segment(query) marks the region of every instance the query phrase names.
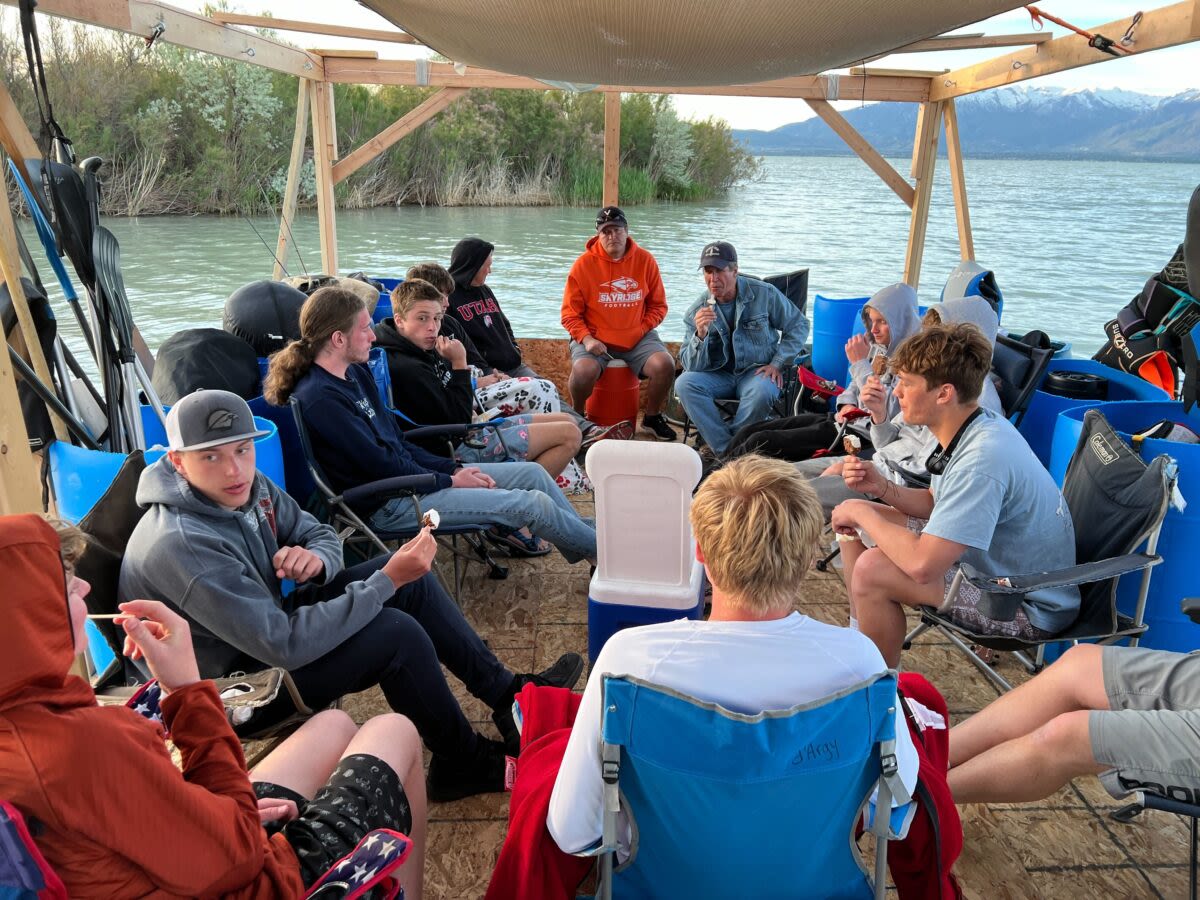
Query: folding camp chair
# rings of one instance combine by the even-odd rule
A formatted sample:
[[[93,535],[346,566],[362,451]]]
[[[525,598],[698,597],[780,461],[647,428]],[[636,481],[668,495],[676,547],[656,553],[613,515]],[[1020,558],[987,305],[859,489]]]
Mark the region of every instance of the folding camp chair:
[[[1014,654],[1031,673],[1042,668],[1043,644],[1062,641],[1110,643],[1124,637],[1134,646],[1147,628],[1143,620],[1152,567],[1162,561],[1155,549],[1175,485],[1177,464],[1164,454],[1147,464],[1115,432],[1097,409],[1086,411],[1082,433],[1066,474],[1063,492],[1075,524],[1076,566],[1053,572],[986,575],[965,564],[961,566],[939,609],[922,608],[922,623],[906,637],[905,646],[930,627],[941,628],[949,639],[983,674],[1004,691],[1012,686],[969,648],[972,643],[995,650],[1036,651],[1035,660],[1022,651]],[[975,633],[951,620],[948,612],[963,580],[982,591],[979,611],[996,620],[1011,620],[1027,594],[1038,589],[1074,585],[1080,587],[1081,603],[1077,620],[1065,630],[1040,641]],[[1134,616],[1127,616],[1117,611],[1117,589],[1121,575],[1142,571]]]
[[[804,315],[806,311],[807,302],[809,269],[805,267],[791,272],[759,279],[755,276],[746,276],[772,284]],[[786,415],[793,408],[799,394],[800,384],[797,367],[806,364],[809,358],[809,350],[803,349],[784,372],[784,381],[775,410],[776,414]],[[682,411],[681,419],[674,422],[683,428],[682,443],[688,443],[692,427],[690,419],[677,396],[673,399]],[[739,400],[735,399],[717,400],[716,405],[728,419],[735,415]],[[697,446],[701,440],[697,431]]]
[[[1035,390],[1042,381],[1053,355],[1052,349],[1038,347],[999,333],[993,349],[992,372],[1003,409],[1013,424],[1019,426]]]
[[[404,541],[416,536],[418,530],[384,532],[372,529],[358,511],[395,498],[409,498],[415,507],[417,522],[423,517],[419,495],[435,491],[436,479],[433,474],[394,477],[366,483],[338,493],[324,473],[313,451],[302,408],[297,398],[292,397],[290,404],[304,458],[329,520],[344,544],[353,547],[365,545],[375,547],[382,553],[392,553],[386,541]],[[483,542],[483,534],[489,526],[477,523],[454,525],[443,523],[437,528],[436,537],[453,555],[454,574],[451,594],[458,603],[465,568],[459,561],[481,561],[489,568],[489,577],[500,579],[507,578],[508,570],[493,560]],[[465,434],[469,426],[433,426],[417,430],[423,435],[432,436],[439,434]],[[456,540],[461,536],[475,555],[468,555],[459,548]]]
[[[891,810],[893,796],[905,796],[895,757],[896,675],[889,671],[820,700],[784,710],[744,715],[629,676],[604,675],[602,766],[605,781],[603,835],[600,847],[583,854],[600,856],[599,897],[742,897],[793,896],[884,897],[886,874],[887,836],[905,817],[907,807],[876,817],[871,829],[877,839],[872,880],[854,845],[855,827],[876,786],[878,807]],[[618,845],[618,812],[625,813],[631,836],[629,859],[614,867],[613,857]]]
[[[1131,803],[1113,812],[1111,816],[1114,820],[1125,823],[1130,822],[1144,810],[1155,810],[1173,813],[1190,820],[1189,897],[1193,900],[1197,899],[1198,871],[1198,821],[1200,814],[1200,798],[1194,795],[1188,798],[1170,797],[1144,791],[1136,791]],[[1181,603],[1181,610],[1194,622],[1200,625],[1200,597],[1184,598]]]

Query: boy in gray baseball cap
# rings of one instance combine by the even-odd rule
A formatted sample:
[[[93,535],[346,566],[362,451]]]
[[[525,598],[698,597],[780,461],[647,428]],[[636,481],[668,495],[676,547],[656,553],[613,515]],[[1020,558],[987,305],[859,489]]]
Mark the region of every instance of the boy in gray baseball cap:
[[[119,599],[148,598],[162,601],[189,620],[201,676],[209,678],[276,665],[289,670],[307,706],[319,710],[344,694],[379,684],[392,708],[410,717],[433,754],[428,792],[434,801],[503,789],[506,745],[475,733],[449,689],[441,668],[442,662],[502,718],[510,716],[514,693],[529,682],[572,687],[582,671],[582,659],[571,653],[540,675],[513,675],[486,647],[430,572],[437,545],[428,527],[393,553],[344,570],[341,543],[332,527],[322,524],[255,468],[255,438],[263,435],[244,399],[227,391],[199,391],[182,399],[167,416],[168,454],[141,473],[136,501],[147,510],[130,539],[122,565]],[[283,697],[260,711],[246,727],[257,732],[291,714],[291,703]],[[284,597],[282,581],[292,580],[297,588]]]

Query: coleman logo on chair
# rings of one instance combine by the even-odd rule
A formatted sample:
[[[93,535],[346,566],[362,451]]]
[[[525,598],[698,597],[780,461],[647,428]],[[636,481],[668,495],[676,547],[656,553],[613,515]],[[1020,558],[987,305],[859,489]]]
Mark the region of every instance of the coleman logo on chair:
[[[1089,442],[1092,451],[1102,464],[1106,466],[1117,460],[1118,456],[1109,444],[1103,435],[1097,434],[1092,437]]]

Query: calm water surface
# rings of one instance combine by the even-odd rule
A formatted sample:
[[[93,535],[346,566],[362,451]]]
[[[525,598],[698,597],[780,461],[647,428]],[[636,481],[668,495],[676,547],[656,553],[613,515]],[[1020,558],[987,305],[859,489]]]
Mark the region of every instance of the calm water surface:
[[[967,160],[965,171],[978,261],[994,269],[1005,297],[1005,324],[1016,332],[1037,326],[1090,355],[1103,341],[1101,326],[1159,270],[1183,238],[1187,201],[1200,179],[1200,165],[1016,160]],[[717,202],[698,204],[659,203],[628,208],[632,236],[658,258],[671,310],[659,333],[671,340],[682,336],[681,312],[704,287],[695,263],[703,243],[720,237],[735,243],[746,273],[769,274],[809,265],[811,295],[862,296],[902,277],[909,211],[857,158],[767,157],[762,179]],[[574,208],[430,208],[402,207],[338,213],[341,270],[400,275],[412,263],[430,258],[446,264],[452,247],[462,236],[479,235],[496,244],[496,261],[489,281],[520,336],[563,337],[558,312],[566,273],[593,230],[594,210]],[[277,226],[273,218],[157,217],[107,220],[122,245],[124,276],[137,322],[153,348],[180,328],[219,325],[224,298],[243,283],[270,276]],[[934,301],[959,255],[946,161],[940,159],[919,293],[923,303]],[[316,219],[310,212],[293,225],[299,250],[286,261],[292,274],[320,269]],[[909,160],[894,159],[893,166],[907,175]]]

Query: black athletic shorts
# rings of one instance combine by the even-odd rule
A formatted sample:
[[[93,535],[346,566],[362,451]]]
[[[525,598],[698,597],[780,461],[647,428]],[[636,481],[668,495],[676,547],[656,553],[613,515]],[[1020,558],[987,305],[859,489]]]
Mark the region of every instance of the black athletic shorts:
[[[267,782],[254,782],[256,797],[293,800],[301,813],[298,818],[284,824],[272,823],[266,826],[268,833],[282,832],[299,859],[303,883],[310,887],[338,860],[352,851],[370,831],[383,827],[409,835],[412,827],[411,809],[399,778],[387,763],[374,756],[362,754],[343,758],[327,782],[310,801],[289,788]]]

